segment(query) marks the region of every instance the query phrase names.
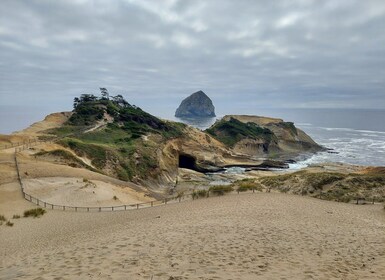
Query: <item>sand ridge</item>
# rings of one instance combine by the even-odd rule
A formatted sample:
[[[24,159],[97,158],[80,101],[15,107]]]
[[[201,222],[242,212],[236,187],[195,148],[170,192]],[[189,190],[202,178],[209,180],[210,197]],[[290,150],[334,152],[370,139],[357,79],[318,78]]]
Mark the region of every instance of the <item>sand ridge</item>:
[[[289,279],[385,279],[385,234],[385,216],[381,205],[357,206],[285,194],[259,193],[235,195],[191,201],[128,212],[75,213],[51,211],[40,219],[22,219],[12,228],[0,228],[1,255],[0,278],[13,279],[52,279],[56,277],[64,279]]]

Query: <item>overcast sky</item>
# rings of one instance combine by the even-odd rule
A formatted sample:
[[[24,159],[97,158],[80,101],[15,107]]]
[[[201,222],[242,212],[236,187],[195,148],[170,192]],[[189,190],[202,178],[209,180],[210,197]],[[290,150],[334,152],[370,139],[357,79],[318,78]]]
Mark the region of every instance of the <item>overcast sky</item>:
[[[98,87],[107,87],[112,95],[121,94],[129,101],[155,114],[159,110],[175,110],[181,100],[197,90],[203,90],[212,98],[217,108],[252,106],[256,108],[271,107],[310,107],[385,108],[385,0],[278,1],[238,0],[199,1],[195,0],[146,1],[142,0],[100,1],[76,0],[49,1],[38,0],[0,0],[0,104],[9,108],[13,106],[33,106],[42,112],[48,108],[52,111],[71,109],[73,98],[83,93],[98,93]]]

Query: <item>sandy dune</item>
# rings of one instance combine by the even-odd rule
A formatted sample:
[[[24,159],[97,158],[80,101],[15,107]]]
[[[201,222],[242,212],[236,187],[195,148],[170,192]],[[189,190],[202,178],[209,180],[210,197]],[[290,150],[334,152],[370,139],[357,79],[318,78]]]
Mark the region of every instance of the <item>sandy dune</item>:
[[[12,133],[15,135],[24,135],[22,134],[30,135],[34,135],[41,134],[46,130],[58,127],[65,123],[69,118],[72,114],[72,112],[59,112],[57,113],[53,113],[46,116],[44,120],[34,123],[32,125],[25,129],[18,132]]]
[[[155,199],[150,197],[150,193],[142,187],[130,182],[123,181],[98,173],[85,169],[79,168],[75,168],[54,162],[34,160],[33,154],[42,148],[46,148],[47,150],[56,148],[56,144],[44,143],[32,149],[28,149],[18,153],[18,159],[20,172],[26,193],[38,198],[46,202],[59,205],[72,206],[83,206],[87,207],[98,206],[112,206],[147,202]],[[0,215],[4,215],[9,218],[15,215],[21,215],[26,210],[37,206],[27,201],[22,197],[21,188],[17,180],[14,149],[12,149],[0,150]]]
[[[155,200],[147,196],[143,192],[139,192],[127,187],[117,186],[110,183],[97,180],[85,180],[81,178],[55,177],[47,177],[49,178],[28,179],[23,181],[25,192],[46,202],[57,205],[76,206],[81,207],[108,206],[127,205]]]
[[[1,250],[0,279],[283,279],[385,279],[385,214],[381,205],[355,205],[338,203],[291,195],[268,193],[255,193],[188,201],[177,204],[123,212],[82,213],[50,211],[40,219],[25,218],[15,221],[14,227],[0,227],[0,244]]]

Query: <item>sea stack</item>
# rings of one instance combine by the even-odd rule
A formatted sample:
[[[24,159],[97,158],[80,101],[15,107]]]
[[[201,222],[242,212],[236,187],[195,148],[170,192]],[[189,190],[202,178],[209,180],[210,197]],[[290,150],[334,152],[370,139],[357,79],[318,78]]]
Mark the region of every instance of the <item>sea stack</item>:
[[[215,108],[211,100],[204,92],[200,90],[192,94],[188,97],[182,101],[175,113],[175,117],[185,118],[210,117],[215,117]]]

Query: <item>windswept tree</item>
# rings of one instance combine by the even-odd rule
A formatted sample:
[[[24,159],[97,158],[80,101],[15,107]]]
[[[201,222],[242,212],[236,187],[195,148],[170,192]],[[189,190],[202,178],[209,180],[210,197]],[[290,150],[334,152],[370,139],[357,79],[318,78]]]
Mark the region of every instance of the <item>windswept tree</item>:
[[[109,100],[109,93],[107,89],[105,88],[100,88],[101,96],[102,96],[101,100]]]
[[[126,108],[131,106],[123,97],[122,95],[116,95],[118,96],[113,96],[112,99],[114,103],[123,108]]]
[[[80,103],[84,103],[97,101],[98,100],[97,96],[96,96],[92,94],[82,94],[80,97]]]
[[[75,96],[73,104],[74,109],[76,109],[80,102],[80,100],[77,96],[76,98]]]
[[[75,97],[74,99],[73,106],[75,110],[79,105],[85,104],[83,103],[93,102],[98,100],[98,98],[92,94],[83,94],[79,97],[81,98]]]

